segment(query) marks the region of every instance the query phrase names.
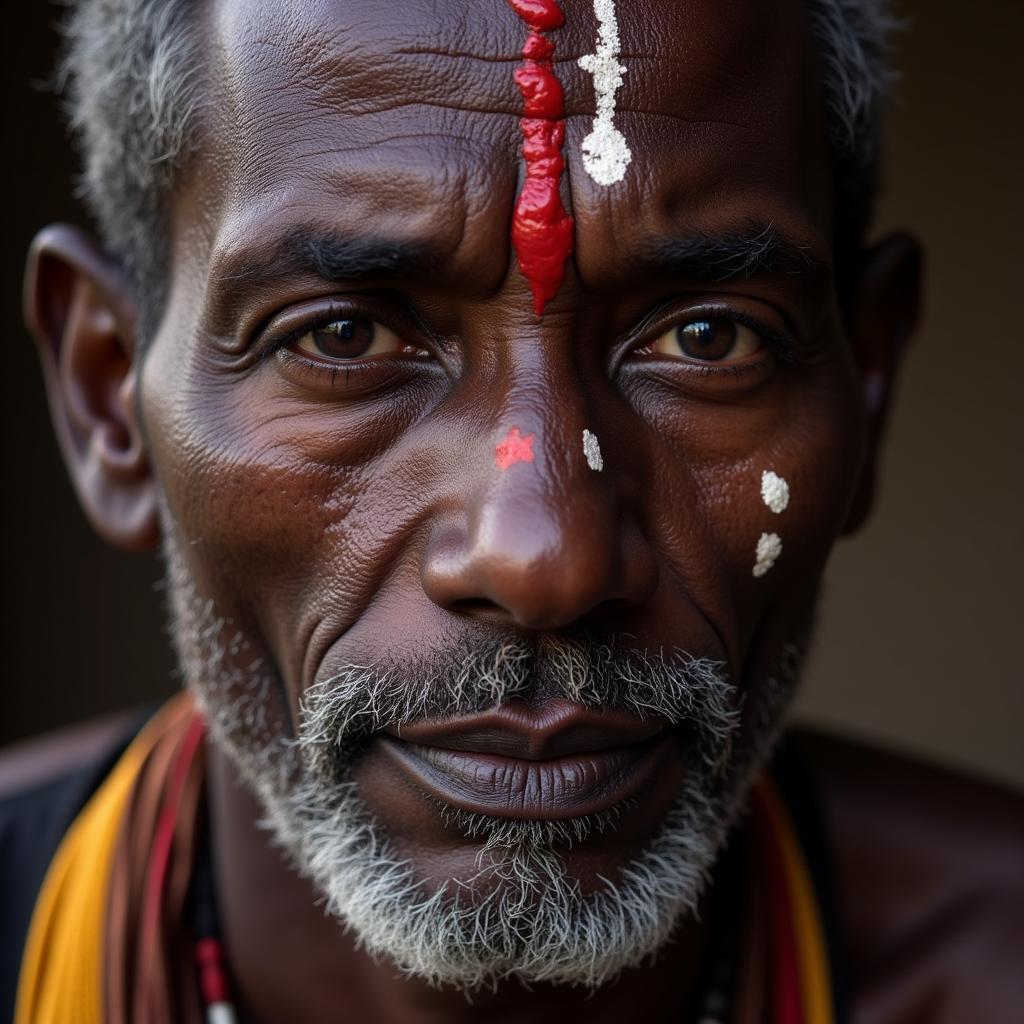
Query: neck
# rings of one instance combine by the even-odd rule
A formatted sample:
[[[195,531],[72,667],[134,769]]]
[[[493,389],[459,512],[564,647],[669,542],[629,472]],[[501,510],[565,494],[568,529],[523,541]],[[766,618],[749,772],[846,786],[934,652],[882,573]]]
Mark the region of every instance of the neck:
[[[442,1021],[458,1024],[483,1021],[505,1024],[562,1022],[574,1013],[596,1024],[627,1019],[680,1020],[692,1004],[705,942],[705,929],[695,922],[686,922],[652,962],[628,971],[595,993],[565,986],[531,985],[529,990],[516,981],[501,982],[494,991],[475,992],[471,1000],[457,991],[436,989],[419,980],[400,976],[392,963],[375,961],[356,947],[354,939],[335,920],[325,915],[313,887],[292,869],[264,831],[256,827],[262,811],[226,756],[211,744],[208,780],[216,886],[226,951],[242,1020],[258,1024],[297,1019],[312,1024],[332,1024],[343,1019],[363,1019],[399,1024]],[[711,908],[705,907],[700,919],[709,921]]]

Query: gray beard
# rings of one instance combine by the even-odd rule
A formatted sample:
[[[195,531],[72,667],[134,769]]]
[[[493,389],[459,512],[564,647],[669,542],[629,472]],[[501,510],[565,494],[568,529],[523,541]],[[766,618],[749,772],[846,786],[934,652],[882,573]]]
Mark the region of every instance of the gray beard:
[[[219,745],[229,754],[265,809],[264,827],[324,897],[326,908],[371,955],[388,958],[409,975],[470,992],[508,978],[597,987],[654,954],[696,908],[731,826],[743,812],[751,786],[770,755],[799,676],[804,644],[790,643],[769,679],[752,691],[741,722],[739,692],[717,663],[678,651],[651,653],[561,637],[470,646],[415,663],[347,667],[309,688],[292,736],[277,677],[249,653],[243,636],[198,595],[176,545],[172,523],[164,521],[173,635],[184,675]],[[396,852],[383,828],[359,798],[354,769],[370,735],[390,725],[484,711],[515,697],[538,703],[557,695],[595,707],[616,707],[686,725],[688,767],[682,788],[653,839],[617,876],[586,893],[567,870],[565,850],[616,824],[617,812],[551,821],[518,821],[438,807],[439,816],[479,846],[473,876],[427,885]]]

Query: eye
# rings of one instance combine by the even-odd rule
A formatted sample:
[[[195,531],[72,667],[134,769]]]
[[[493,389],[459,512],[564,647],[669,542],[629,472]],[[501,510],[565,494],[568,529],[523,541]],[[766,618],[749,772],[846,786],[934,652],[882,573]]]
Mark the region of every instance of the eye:
[[[320,325],[303,334],[294,341],[291,347],[307,355],[329,360],[349,361],[363,358],[402,354],[425,354],[422,350],[408,344],[395,332],[375,321],[364,317],[338,318]]]
[[[643,350],[647,353],[685,358],[705,362],[735,361],[757,353],[765,346],[762,338],[750,327],[729,318],[701,318],[677,325],[664,333],[654,342]]]

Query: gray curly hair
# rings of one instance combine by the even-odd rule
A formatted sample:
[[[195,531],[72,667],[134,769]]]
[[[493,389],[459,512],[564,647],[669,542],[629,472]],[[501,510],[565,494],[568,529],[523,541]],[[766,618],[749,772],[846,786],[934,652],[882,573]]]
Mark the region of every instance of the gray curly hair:
[[[140,338],[145,342],[156,330],[167,294],[167,196],[198,139],[197,116],[203,104],[201,54],[194,0],[77,0],[65,26],[67,46],[62,69],[70,124],[83,161],[79,193],[96,222],[102,242],[121,261],[135,289],[141,311]],[[867,225],[874,195],[881,144],[881,108],[892,77],[889,41],[895,25],[887,0],[807,0],[810,22],[820,50],[828,124],[837,190],[837,229],[839,244],[858,243]]]

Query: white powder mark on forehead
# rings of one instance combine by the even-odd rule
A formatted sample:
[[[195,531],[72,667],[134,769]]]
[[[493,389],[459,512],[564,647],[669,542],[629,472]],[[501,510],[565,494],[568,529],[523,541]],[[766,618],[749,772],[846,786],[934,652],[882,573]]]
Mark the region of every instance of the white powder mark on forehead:
[[[604,463],[602,454],[597,437],[587,429],[583,429],[583,450],[588,466],[593,470],[599,472],[603,470]]]
[[[790,489],[786,480],[771,470],[767,470],[762,473],[761,486],[761,493],[763,501],[773,513],[780,514],[787,508],[790,497]]]
[[[780,537],[774,533],[762,533],[757,544],[755,564],[752,571],[753,577],[762,577],[773,567],[782,550],[782,543]]]
[[[596,53],[580,57],[578,64],[592,74],[596,100],[596,115],[591,131],[582,142],[584,167],[593,180],[600,185],[608,186],[622,180],[632,157],[624,136],[614,125],[616,93],[621,86],[626,69],[619,61],[620,43],[614,0],[594,0],[594,11],[600,26]]]

